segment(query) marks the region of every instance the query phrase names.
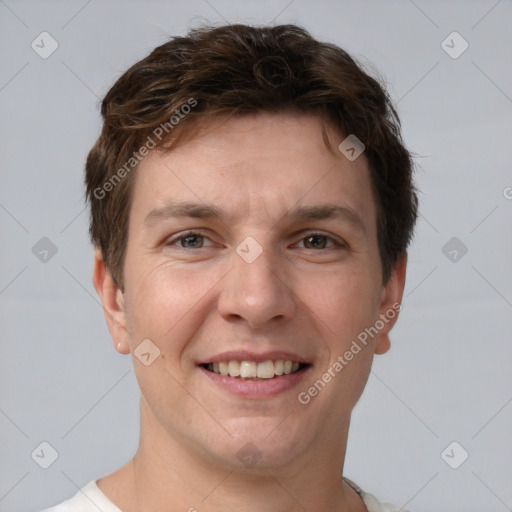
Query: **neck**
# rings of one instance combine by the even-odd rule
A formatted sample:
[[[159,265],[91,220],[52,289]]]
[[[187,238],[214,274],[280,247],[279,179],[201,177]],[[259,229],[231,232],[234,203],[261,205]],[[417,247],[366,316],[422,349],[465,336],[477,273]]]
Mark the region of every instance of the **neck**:
[[[366,510],[360,498],[346,483],[342,483],[342,475],[348,432],[348,422],[330,435],[318,436],[326,441],[321,441],[295,458],[293,462],[281,467],[273,465],[265,468],[244,469],[230,465],[191,448],[182,440],[171,437],[148,411],[141,410],[141,441],[136,455],[123,469],[123,476],[118,479],[117,491],[111,498],[124,512],[141,511],[155,512],[167,509],[192,512],[247,512],[257,510],[266,510],[270,512],[302,512],[306,510],[359,511]]]

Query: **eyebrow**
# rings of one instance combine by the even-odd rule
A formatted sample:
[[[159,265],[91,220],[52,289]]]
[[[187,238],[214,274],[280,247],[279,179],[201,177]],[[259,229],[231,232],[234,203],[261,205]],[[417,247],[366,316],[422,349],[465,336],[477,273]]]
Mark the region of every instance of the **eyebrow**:
[[[145,218],[144,223],[150,226],[162,220],[169,218],[177,218],[182,217],[199,218],[203,219],[208,218],[217,218],[222,219],[226,215],[219,209],[212,205],[184,202],[180,202],[167,205],[161,208],[153,209]]]
[[[352,209],[348,207],[330,203],[325,204],[306,206],[300,206],[288,212],[285,216],[294,221],[304,221],[338,219],[342,220],[350,224],[359,231],[366,236],[367,232],[366,226],[360,216]],[[144,223],[150,227],[160,221],[170,218],[179,218],[183,217],[203,219],[209,219],[216,218],[224,222],[228,222],[227,218],[228,214],[216,206],[204,204],[187,202],[180,202],[167,205],[163,207],[152,210],[145,218]]]

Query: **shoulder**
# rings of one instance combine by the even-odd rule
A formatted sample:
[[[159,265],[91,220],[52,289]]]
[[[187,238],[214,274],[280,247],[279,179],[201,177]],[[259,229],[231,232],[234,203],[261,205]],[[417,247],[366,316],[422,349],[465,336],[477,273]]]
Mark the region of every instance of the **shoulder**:
[[[119,508],[114,505],[102,492],[98,487],[95,480],[91,480],[87,485],[82,488],[72,497],[52,507],[45,509],[39,512],[98,512],[99,509],[103,512],[122,512]]]
[[[409,512],[402,508],[393,505],[389,503],[383,503],[379,501],[376,497],[371,494],[364,491],[356,484],[350,480],[344,477],[344,479],[361,497],[369,512]]]

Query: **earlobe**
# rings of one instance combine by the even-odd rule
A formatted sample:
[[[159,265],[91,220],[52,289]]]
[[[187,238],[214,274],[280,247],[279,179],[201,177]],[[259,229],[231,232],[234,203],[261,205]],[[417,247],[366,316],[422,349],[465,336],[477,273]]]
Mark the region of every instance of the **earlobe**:
[[[377,336],[375,346],[375,354],[385,354],[390,348],[390,342],[389,333],[395,324],[402,308],[401,303],[403,295],[405,284],[407,260],[407,253],[405,252],[398,257],[390,278],[383,290],[379,311],[379,317],[376,323],[381,327]]]
[[[377,341],[375,347],[375,354],[380,355],[385,354],[390,348],[391,343],[390,342],[389,334],[380,333],[377,339]]]
[[[94,286],[102,304],[108,328],[117,351],[124,354],[129,353],[129,345],[126,327],[126,317],[124,299],[123,293],[115,283],[106,266],[100,249],[96,249],[94,259],[93,282]]]

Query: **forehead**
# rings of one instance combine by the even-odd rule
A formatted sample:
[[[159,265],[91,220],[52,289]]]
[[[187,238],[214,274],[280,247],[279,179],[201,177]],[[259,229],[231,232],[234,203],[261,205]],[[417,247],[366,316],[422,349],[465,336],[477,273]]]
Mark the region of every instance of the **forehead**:
[[[231,118],[221,123],[213,121],[198,135],[166,153],[153,151],[140,163],[136,173],[132,206],[132,213],[137,217],[146,216],[155,210],[161,210],[175,203],[194,203],[215,206],[229,217],[230,222],[253,216],[262,222],[271,221],[273,217],[281,217],[298,205],[307,206],[326,204],[341,206],[358,214],[366,225],[374,225],[376,211],[367,161],[364,155],[351,162],[336,150],[345,137],[328,124],[327,131],[334,153],[327,148],[322,135],[322,121],[318,116],[302,114],[258,114]]]

